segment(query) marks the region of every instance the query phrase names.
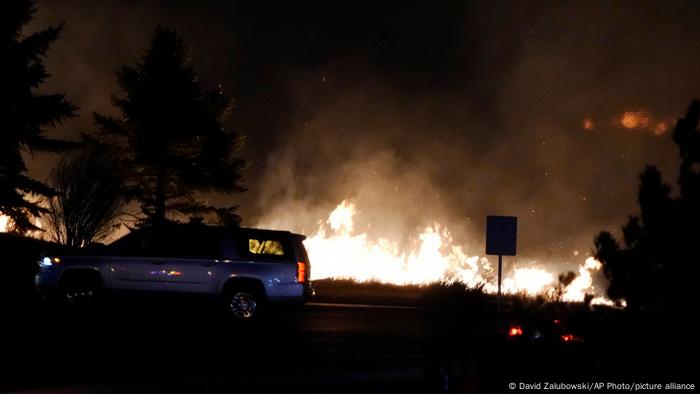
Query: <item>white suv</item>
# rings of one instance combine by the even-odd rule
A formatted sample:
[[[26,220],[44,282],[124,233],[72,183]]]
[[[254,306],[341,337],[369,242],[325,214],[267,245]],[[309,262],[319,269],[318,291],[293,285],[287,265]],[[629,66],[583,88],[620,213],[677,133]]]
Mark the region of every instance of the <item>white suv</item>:
[[[93,303],[106,292],[162,292],[210,295],[223,302],[226,312],[238,319],[247,320],[255,317],[264,304],[301,303],[314,292],[310,282],[310,264],[303,242],[305,236],[285,231],[189,224],[165,224],[158,226],[148,226],[135,231],[107,246],[98,253],[79,251],[75,253],[45,254],[39,260],[40,271],[35,278],[36,287],[49,297],[67,303]]]

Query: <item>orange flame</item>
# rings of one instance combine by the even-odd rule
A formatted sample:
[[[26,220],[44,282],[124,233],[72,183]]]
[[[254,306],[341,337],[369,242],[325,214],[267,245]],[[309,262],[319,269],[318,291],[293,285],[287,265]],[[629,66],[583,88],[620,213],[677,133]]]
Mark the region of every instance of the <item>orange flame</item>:
[[[657,136],[661,136],[668,132],[673,124],[673,118],[666,117],[661,119],[653,117],[651,112],[645,109],[639,109],[626,111],[621,114],[613,116],[611,120],[611,126],[631,130],[647,131]],[[581,124],[582,128],[587,131],[592,131],[597,127],[596,122],[590,117],[584,117]]]
[[[663,135],[668,129],[668,124],[665,122],[658,122],[654,125],[653,129],[653,133],[658,136]]]
[[[0,215],[0,233],[3,233],[8,231],[9,219],[9,217],[5,215]]]
[[[471,255],[461,246],[455,243],[449,231],[443,226],[436,224],[428,227],[417,236],[416,246],[402,251],[396,242],[385,238],[372,239],[368,234],[354,231],[354,217],[357,212],[356,206],[347,200],[340,203],[328,217],[305,242],[312,266],[311,280],[329,278],[354,280],[359,282],[374,281],[403,285],[408,284],[426,285],[432,283],[445,283],[460,282],[472,287],[483,284],[485,292],[496,293],[497,287],[494,278],[494,271],[487,257]],[[509,276],[504,276],[502,291],[506,293],[524,293],[528,295],[546,294],[556,286],[554,274],[542,268],[515,268]],[[571,284],[565,295],[567,301],[583,301],[586,292],[593,290],[591,272],[599,270],[602,265],[594,259],[589,257],[579,269],[580,276]],[[594,300],[600,304],[610,301],[602,296]]]
[[[648,128],[651,124],[652,120],[650,114],[646,111],[640,110],[638,111],[628,111],[623,113],[619,119],[619,124],[623,127],[627,129],[643,129]]]

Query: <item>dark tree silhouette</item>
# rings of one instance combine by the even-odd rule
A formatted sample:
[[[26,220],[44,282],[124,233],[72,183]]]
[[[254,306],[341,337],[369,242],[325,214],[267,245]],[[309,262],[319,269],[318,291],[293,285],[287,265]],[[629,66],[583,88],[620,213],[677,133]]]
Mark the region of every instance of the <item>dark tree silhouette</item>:
[[[119,85],[125,96],[113,98],[113,103],[121,111],[121,117],[117,118],[95,114],[96,121],[101,127],[100,142],[118,149],[126,188],[130,197],[138,201],[147,219],[157,222],[165,220],[167,212],[183,214],[190,217],[208,213],[226,213],[230,216],[235,207],[223,210],[205,204],[198,196],[210,192],[229,193],[242,192],[241,177],[244,161],[233,156],[242,146],[243,140],[234,132],[225,128],[224,123],[231,113],[233,102],[224,96],[220,86],[216,91],[205,91],[190,63],[189,49],[175,32],[158,26],[150,46],[141,60],[133,66],[125,66],[117,73]]]
[[[16,0],[3,3],[0,15],[0,124],[0,212],[10,217],[14,228],[21,232],[39,229],[31,223],[32,217],[36,217],[46,210],[28,197],[32,195],[46,196],[55,194],[51,188],[26,176],[27,171],[22,152],[48,151],[55,152],[67,149],[72,145],[67,142],[46,138],[47,130],[75,115],[78,108],[65,99],[64,94],[37,94],[36,89],[50,76],[43,63],[50,44],[58,38],[63,28],[63,24],[28,35],[22,33],[23,27],[32,20],[35,10],[34,3],[29,0]]]
[[[49,228],[54,241],[68,246],[79,247],[104,240],[120,225],[120,219],[125,202],[116,158],[111,157],[112,152],[94,144],[88,144],[82,149],[64,156],[51,173],[51,185],[60,195],[49,199]]]
[[[578,275],[574,271],[569,271],[558,276],[558,283],[557,287],[555,291],[555,296],[557,301],[561,301],[565,292],[567,287],[575,280]]]
[[[700,239],[700,144],[698,125],[700,119],[700,102],[694,101],[690,106],[685,117],[678,121],[674,131],[674,140],[680,149],[681,163],[678,180],[679,194],[674,197],[670,186],[662,181],[661,173],[654,166],[648,166],[641,175],[638,197],[640,217],[632,216],[622,229],[624,241],[622,246],[609,232],[601,232],[595,239],[595,255],[603,264],[605,273],[610,282],[607,294],[615,301],[625,299],[629,307],[668,311],[675,311],[686,306],[692,288],[691,281],[697,279],[696,266],[700,260],[700,255],[697,244]]]

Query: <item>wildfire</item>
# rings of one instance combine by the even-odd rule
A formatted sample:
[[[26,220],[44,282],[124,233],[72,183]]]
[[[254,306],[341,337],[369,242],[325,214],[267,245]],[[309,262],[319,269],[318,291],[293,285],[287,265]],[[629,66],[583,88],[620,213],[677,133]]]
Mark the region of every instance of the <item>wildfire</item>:
[[[647,131],[657,136],[662,136],[673,126],[673,118],[661,118],[653,116],[650,111],[643,109],[638,110],[627,111],[613,117],[611,123],[614,126],[629,130]],[[596,126],[590,118],[584,118],[582,127],[586,130],[591,130]]]
[[[41,230],[35,231],[29,231],[22,234],[23,235],[29,237],[41,239],[47,239],[47,234],[41,231],[44,227],[43,222],[38,218],[34,218],[34,225]],[[10,216],[0,214],[0,233],[6,233],[12,231]]]
[[[478,257],[467,256],[461,247],[452,245],[452,238],[447,230],[438,226],[428,227],[418,237],[420,246],[409,252],[401,252],[397,244],[387,239],[370,240],[366,233],[353,234],[353,217],[356,213],[355,206],[344,200],[330,215],[327,222],[330,228],[321,225],[317,232],[305,241],[313,265],[312,279],[330,278],[351,279],[358,281],[376,281],[399,284],[425,284],[437,282],[458,280],[471,285],[478,285]]]
[[[619,122],[622,127],[629,129],[644,129],[649,127],[652,122],[651,117],[647,111],[628,111],[623,113],[619,119]]]
[[[544,292],[547,287],[554,284],[554,275],[544,270],[536,268],[516,268],[512,278],[507,278],[503,281],[502,290],[507,293],[525,293],[529,295],[536,295]]]
[[[408,250],[401,250],[397,243],[385,238],[373,239],[366,233],[354,232],[354,220],[357,210],[353,203],[344,200],[330,214],[326,222],[320,224],[316,232],[304,241],[313,265],[311,279],[333,278],[338,279],[349,279],[361,282],[374,281],[403,285],[410,284],[424,285],[438,282],[449,283],[457,281],[470,286],[484,285],[484,290],[491,293],[496,292],[495,273],[487,258],[468,254],[463,247],[455,243],[450,233],[445,227],[438,224],[428,227],[416,237],[416,244]],[[509,276],[504,275],[502,289],[503,293],[524,293],[529,295],[546,294],[556,285],[554,274],[542,268],[515,268]],[[599,270],[602,265],[590,256],[579,269],[579,275],[567,288],[563,298],[567,301],[582,301],[586,293],[592,290],[592,272]],[[594,303],[609,303],[605,297],[594,298]]]
[[[658,122],[654,125],[653,129],[653,133],[658,136],[662,135],[668,130],[668,126],[667,122]]]
[[[590,289],[593,281],[591,272],[600,270],[602,264],[592,257],[588,257],[583,266],[579,267],[579,274],[566,289],[566,290],[563,296],[564,301],[577,301],[582,300],[585,296],[586,290]]]
[[[0,215],[0,233],[6,232],[8,231],[9,217],[5,215]]]

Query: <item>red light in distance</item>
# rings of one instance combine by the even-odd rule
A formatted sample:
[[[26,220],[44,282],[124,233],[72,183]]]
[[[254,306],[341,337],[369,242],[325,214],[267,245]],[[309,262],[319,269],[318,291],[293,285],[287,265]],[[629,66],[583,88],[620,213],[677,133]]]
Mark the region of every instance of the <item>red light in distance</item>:
[[[510,337],[521,336],[523,333],[522,328],[521,330],[520,326],[511,326],[508,332],[508,336]]]

